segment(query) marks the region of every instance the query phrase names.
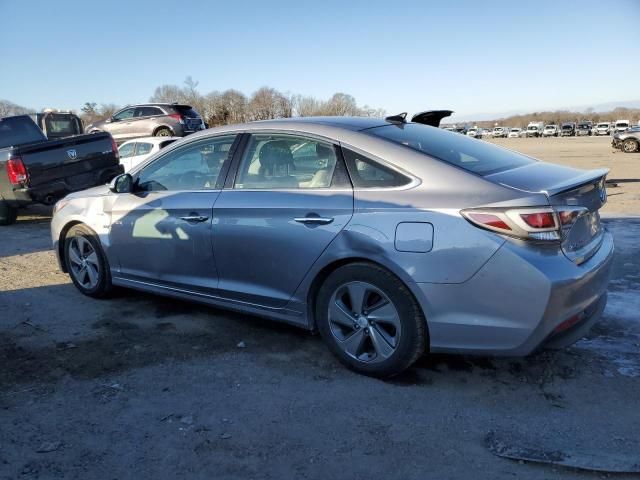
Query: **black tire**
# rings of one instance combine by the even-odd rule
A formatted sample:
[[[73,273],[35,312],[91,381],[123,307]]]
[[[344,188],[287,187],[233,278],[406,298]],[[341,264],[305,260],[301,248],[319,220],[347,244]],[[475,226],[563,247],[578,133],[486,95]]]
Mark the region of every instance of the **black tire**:
[[[342,266],[330,274],[321,287],[317,295],[315,312],[318,331],[330,350],[344,365],[358,372],[371,376],[384,378],[398,375],[407,369],[423,354],[428,343],[428,335],[425,318],[420,307],[410,291],[400,279],[390,272],[376,265],[364,262],[359,262]],[[372,361],[363,361],[347,353],[340,344],[341,342],[334,333],[329,318],[329,309],[331,302],[335,300],[338,293],[348,285],[362,282],[370,285],[384,294],[396,310],[400,328],[395,347],[390,347],[392,352],[388,357],[375,355]],[[361,327],[354,324],[352,334],[344,337],[349,338],[356,333],[356,328],[363,328],[364,341],[373,346],[373,337],[380,339],[380,324],[372,321],[370,325]],[[366,304],[364,313],[373,316],[366,311]],[[373,334],[375,327],[377,334]],[[389,343],[384,344],[389,347]]]
[[[163,127],[159,128],[155,131],[153,136],[165,136],[167,137],[172,136],[172,133],[170,129],[166,127]]]
[[[111,279],[109,266],[105,255],[98,238],[97,234],[85,225],[74,225],[68,232],[65,238],[64,245],[64,259],[67,270],[72,281],[78,290],[85,295],[95,298],[104,298],[108,296],[113,289]],[[88,242],[91,246],[97,257],[96,261],[84,269],[94,268],[93,272],[97,272],[97,282],[93,285],[86,286],[78,279],[77,267],[72,260],[72,254],[70,251],[73,245],[78,245],[73,242],[84,242]],[[90,263],[85,261],[86,264]]]
[[[626,153],[635,153],[639,151],[640,147],[639,142],[631,138],[629,138],[624,141],[622,145],[622,150]]]
[[[13,207],[6,202],[0,199],[0,226],[7,226],[15,223],[17,218],[17,208]]]

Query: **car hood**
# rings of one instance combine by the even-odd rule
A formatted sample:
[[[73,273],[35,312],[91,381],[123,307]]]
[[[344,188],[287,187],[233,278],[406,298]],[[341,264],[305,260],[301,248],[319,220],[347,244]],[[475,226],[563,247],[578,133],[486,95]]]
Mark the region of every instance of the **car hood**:
[[[485,177],[489,181],[520,190],[533,193],[546,193],[549,197],[594,181],[604,177],[608,174],[609,169],[582,170],[544,162],[536,162],[521,167],[489,175]]]
[[[111,191],[108,184],[95,187],[76,192],[71,193],[64,198],[71,200],[79,198],[94,197],[103,196],[111,194]]]

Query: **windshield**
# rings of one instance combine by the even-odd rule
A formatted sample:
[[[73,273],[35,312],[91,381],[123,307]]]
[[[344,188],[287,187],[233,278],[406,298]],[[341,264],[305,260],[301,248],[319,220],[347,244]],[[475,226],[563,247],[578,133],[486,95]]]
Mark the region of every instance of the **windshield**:
[[[26,116],[17,116],[15,117],[0,118],[0,148],[22,145],[47,140],[42,132],[32,120]]]
[[[538,127],[536,126],[528,126],[528,130],[538,130]]]
[[[578,128],[582,129],[586,129],[590,127],[588,124],[581,124],[577,126],[579,127]]]
[[[514,132],[518,132],[521,130],[518,128],[513,128],[509,131]]]
[[[608,128],[609,126],[609,124],[607,123],[600,123],[602,124],[598,124],[598,128]]]
[[[418,124],[408,123],[410,124],[389,125],[367,129],[363,133],[382,138],[407,147],[468,171],[484,176],[529,164],[536,161],[521,154],[497,146],[487,142],[482,142],[435,128]]]
[[[629,125],[629,123],[625,122],[618,122],[617,124],[616,122],[616,127],[628,127]]]
[[[571,129],[574,127],[571,125],[564,125],[563,124],[562,129],[569,130],[567,129]]]
[[[549,125],[544,128],[547,129],[551,130],[556,129],[556,126],[554,125]]]

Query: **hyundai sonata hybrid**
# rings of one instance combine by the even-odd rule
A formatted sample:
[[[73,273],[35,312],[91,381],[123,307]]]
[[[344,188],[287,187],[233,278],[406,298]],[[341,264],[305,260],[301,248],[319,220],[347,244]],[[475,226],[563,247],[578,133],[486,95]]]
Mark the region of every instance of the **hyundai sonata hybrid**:
[[[52,239],[60,265],[83,295],[106,297],[115,285],[192,300],[282,321],[319,332],[331,351],[346,365],[362,373],[384,377],[401,373],[425,352],[520,356],[544,347],[565,347],[582,337],[603,312],[614,247],[612,237],[600,222],[599,210],[606,201],[605,170],[587,171],[546,163],[491,144],[394,116],[386,119],[316,117],[266,121],[208,129],[170,145],[107,185],[71,194],[56,204],[52,225]]]

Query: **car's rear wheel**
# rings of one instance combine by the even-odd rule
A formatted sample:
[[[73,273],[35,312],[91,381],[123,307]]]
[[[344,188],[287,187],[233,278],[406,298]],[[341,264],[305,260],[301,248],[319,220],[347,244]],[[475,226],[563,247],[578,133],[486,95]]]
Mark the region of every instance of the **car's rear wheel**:
[[[629,153],[634,153],[639,151],[639,142],[633,139],[628,139],[623,142],[623,148],[624,152]]]
[[[161,137],[168,137],[172,135],[171,130],[165,127],[162,127],[155,131],[154,136]]]
[[[64,250],[66,266],[73,283],[80,292],[88,296],[99,298],[107,296],[112,289],[110,270],[99,240],[96,234],[85,225],[76,225],[71,228],[65,237]]]
[[[17,216],[17,209],[8,204],[6,201],[0,200],[0,226],[6,226],[15,223]]]
[[[324,341],[342,363],[355,370],[365,374],[380,377],[389,377],[399,374],[411,366],[424,351],[427,344],[426,322],[421,310],[414,297],[401,280],[383,268],[369,263],[353,263],[341,267],[331,273],[319,290],[316,303],[316,316],[318,329]]]

